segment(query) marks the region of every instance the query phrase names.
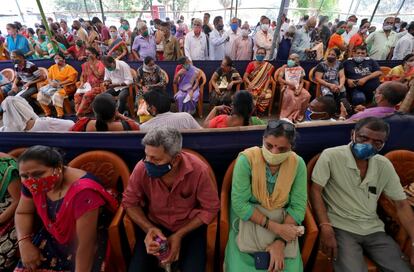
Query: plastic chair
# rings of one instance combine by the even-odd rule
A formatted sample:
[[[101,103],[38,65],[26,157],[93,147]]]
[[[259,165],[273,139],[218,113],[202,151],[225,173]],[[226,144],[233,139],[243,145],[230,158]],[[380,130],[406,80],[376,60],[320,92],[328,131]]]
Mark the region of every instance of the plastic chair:
[[[209,82],[208,86],[209,96],[211,93],[214,89],[212,83],[212,77]],[[236,92],[239,91],[240,91],[241,85],[241,83],[237,84],[236,85]],[[212,108],[211,102],[210,104],[210,108]]]
[[[320,248],[318,248],[318,250],[316,254],[315,261],[311,270],[311,271],[316,272],[332,272],[333,268],[332,264],[328,259],[327,255],[324,254]],[[316,164],[321,154],[320,153],[316,155],[308,162],[307,167],[308,190],[308,194],[310,193],[312,181],[311,178],[314,167]],[[373,272],[377,271],[377,268],[375,264],[369,259],[365,256],[364,258],[367,264],[369,272]],[[308,208],[310,208],[310,212],[312,212],[312,208],[310,204],[309,204]]]
[[[206,259],[206,267],[205,272],[214,272],[215,256],[216,238],[217,232],[218,218],[216,217],[207,227],[207,231],[206,233],[207,237],[206,254],[207,258]],[[124,224],[127,238],[129,242],[129,248],[132,254],[135,246],[136,240],[134,223],[132,221],[129,216],[125,215],[124,218]],[[183,149],[184,152],[190,153],[196,156],[204,162],[208,166],[210,178],[211,178],[213,186],[217,189],[217,184],[214,172],[212,168],[205,158],[201,155],[193,150],[187,149]]]
[[[380,78],[380,81],[381,83],[385,81],[387,76],[391,70],[391,68],[386,66],[380,66],[380,71],[381,69],[382,74]]]
[[[407,233],[401,224],[399,217],[398,219],[397,211],[395,205],[393,201],[383,194],[379,199],[379,203],[381,208],[384,213],[385,217],[386,228],[388,232],[399,245],[403,252],[409,256],[410,251],[411,247],[410,239]],[[400,178],[401,185],[404,186],[411,184],[414,180],[414,152],[406,150],[396,150],[390,152],[385,155],[392,163],[397,173]]]
[[[220,271],[223,271],[224,258],[225,254],[225,248],[227,244],[229,233],[230,227],[229,216],[230,218],[230,213],[229,209],[230,205],[230,200],[232,181],[232,177],[235,164],[236,160],[234,160],[228,168],[226,172],[223,180],[220,199],[221,199],[220,227]],[[303,238],[303,244],[301,250],[301,255],[304,267],[307,265],[308,261],[316,242],[318,235],[318,229],[308,204],[306,208],[305,217],[303,223],[305,227],[305,234]]]
[[[26,150],[28,148],[24,147],[19,147],[21,148],[17,148],[10,151],[8,153],[10,156],[16,159],[18,159],[22,153],[23,154]]]
[[[7,83],[0,85],[0,87],[8,84],[13,82],[15,80],[16,76],[16,74],[14,70],[10,68],[4,68],[0,73],[1,73],[3,77],[7,78],[8,82],[9,83]],[[0,91],[0,103],[5,99],[3,91]]]
[[[135,96],[138,91],[138,88],[136,82],[137,74],[136,70],[131,68],[130,70],[134,82],[129,87],[129,95],[127,99],[127,105],[130,116],[134,118],[136,116],[135,107]]]
[[[199,98],[197,107],[197,111],[200,118],[203,118],[203,99],[204,89],[206,82],[207,82],[205,73],[200,69],[198,67],[199,72],[200,72],[198,77],[200,90]],[[178,84],[174,83],[173,84],[173,88],[174,96],[178,91]]]
[[[84,170],[94,175],[99,178],[105,188],[120,199],[121,197],[121,193],[127,186],[130,174],[128,167],[124,161],[117,155],[111,152],[100,150],[96,150],[83,153],[72,160],[67,166]],[[117,267],[119,271],[126,271],[127,266],[122,251],[122,246],[120,230],[118,226],[124,212],[122,207],[119,207],[113,218],[108,230],[109,238],[109,242],[111,246],[111,250],[112,257],[109,266],[113,265]],[[105,271],[113,271],[110,267]]]
[[[321,84],[316,81],[315,76],[315,67],[314,67],[310,70],[309,75],[309,81],[316,85],[315,94],[315,98],[320,97],[321,95]],[[308,90],[309,92],[309,89]]]

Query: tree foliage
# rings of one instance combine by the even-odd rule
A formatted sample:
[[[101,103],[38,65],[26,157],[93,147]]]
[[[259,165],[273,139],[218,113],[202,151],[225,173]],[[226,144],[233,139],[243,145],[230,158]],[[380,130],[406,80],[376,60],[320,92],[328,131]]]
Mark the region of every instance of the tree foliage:
[[[320,11],[319,14],[326,15],[330,17],[334,15],[335,13],[331,11],[337,10],[338,6],[338,0],[296,0],[298,8],[312,8],[316,10],[317,11],[320,7]],[[310,12],[306,11],[298,11],[297,13],[301,15],[309,14],[310,15],[314,15],[317,13],[311,14]]]

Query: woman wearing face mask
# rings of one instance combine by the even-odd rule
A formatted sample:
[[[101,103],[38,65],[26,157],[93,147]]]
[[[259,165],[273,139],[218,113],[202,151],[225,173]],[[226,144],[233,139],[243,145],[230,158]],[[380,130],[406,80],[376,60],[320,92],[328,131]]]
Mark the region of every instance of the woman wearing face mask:
[[[271,55],[271,51],[273,40],[273,35],[270,31],[270,19],[266,17],[261,20],[260,29],[256,34],[254,37],[254,49],[253,47],[254,52],[257,52],[258,48],[264,48],[266,52],[265,55],[265,60],[270,60],[271,58],[270,53]]]
[[[294,122],[300,122],[304,117],[304,113],[308,105],[311,96],[307,90],[303,88],[305,73],[304,69],[300,66],[299,61],[299,56],[296,54],[291,54],[288,59],[287,64],[283,66],[279,75],[278,80],[280,84],[284,85],[284,86],[281,92],[282,98],[282,103],[281,107],[280,118],[286,118]]]
[[[403,64],[393,67],[387,76],[386,74],[385,80],[388,81],[399,81],[403,83],[407,83],[408,84],[414,77],[414,54],[408,54],[403,58],[402,63]]]
[[[82,72],[78,86],[78,88],[74,96],[75,107],[76,115],[79,117],[83,116],[91,112],[91,104],[93,100],[96,96],[104,91],[102,84],[104,80],[105,67],[99,59],[99,54],[94,47],[90,47],[86,49],[87,61],[82,64]]]
[[[257,117],[252,116],[254,108],[253,99],[252,95],[248,91],[240,90],[233,97],[232,106],[222,105],[214,107],[206,118],[204,122],[204,127],[209,128],[221,128],[242,126],[257,125],[265,125],[265,121],[263,121]]]
[[[35,51],[33,57],[34,59],[38,59],[49,58],[48,51],[48,38],[47,38],[45,30],[41,28],[38,28],[36,31],[37,36],[37,40],[33,45],[33,47]]]
[[[367,38],[368,34],[368,30],[370,26],[370,23],[366,21],[363,21],[358,32],[353,36],[351,37],[348,48],[348,56],[352,56],[353,54],[354,48],[360,46],[365,43],[365,39]]]
[[[179,112],[187,112],[191,114],[195,114],[197,104],[199,99],[200,90],[199,81],[199,69],[192,65],[192,63],[187,57],[183,57],[178,60],[179,65],[182,65],[182,68],[178,71],[174,77],[174,84],[178,84],[178,91],[174,97],[176,101]]]
[[[99,41],[99,34],[92,25],[93,24],[89,21],[85,21],[85,28],[88,34],[87,43],[88,46],[92,46],[98,49],[97,46],[98,46],[97,41]]]
[[[73,45],[70,47],[64,52],[65,56],[69,56],[76,60],[80,61],[84,61],[87,57],[86,56],[86,47],[85,43],[81,40],[77,40],[74,45]]]
[[[64,112],[63,108],[63,104],[65,97],[73,94],[76,90],[76,83],[78,72],[70,65],[66,64],[65,59],[63,54],[59,52],[54,57],[55,64],[51,66],[48,70],[48,85],[41,88],[38,93],[37,100],[42,108],[46,116],[48,117],[52,115],[52,112],[48,105],[52,102],[52,103],[56,110],[57,116],[59,118],[63,118]]]
[[[256,110],[259,114],[263,114],[267,109],[269,105],[272,94],[270,87],[270,82],[274,69],[272,65],[264,60],[266,55],[266,50],[263,48],[258,48],[256,51],[256,60],[249,63],[244,74],[243,79],[248,91],[252,94],[255,104]]]
[[[140,119],[140,123],[142,123],[149,120],[151,117],[147,109],[147,105],[143,99],[142,95],[153,89],[165,89],[167,84],[167,80],[165,74],[157,64],[156,66],[154,59],[148,56],[144,60],[143,65],[137,69],[137,76],[136,83],[137,81],[138,90],[136,100],[138,104],[138,110],[137,114]]]
[[[328,51],[326,60],[318,64],[315,69],[315,81],[321,85],[321,92],[323,96],[330,96],[334,98],[339,109],[340,101],[342,99],[346,99],[346,90],[344,86],[346,78],[345,77],[343,64],[337,59],[340,57],[340,51],[337,47]]]
[[[79,119],[71,129],[71,131],[84,132],[107,131],[124,131],[139,130],[139,125],[133,120],[121,114],[117,110],[116,102],[111,95],[106,93],[103,93],[96,96],[92,103],[92,107],[94,114],[95,118],[83,117]]]
[[[124,41],[119,35],[115,26],[110,26],[109,30],[111,38],[108,42],[108,51],[106,55],[110,56],[117,60],[126,60],[126,57],[128,52],[126,43]]]
[[[121,37],[127,46],[131,44],[131,40],[132,32],[130,28],[130,25],[128,21],[124,19],[124,20],[121,21],[121,25],[119,33]]]
[[[230,215],[230,231],[226,249],[225,260],[226,271],[232,272],[241,271],[280,271],[297,272],[304,271],[297,238],[303,234],[303,229],[298,227],[304,219],[307,201],[306,184],[306,166],[302,158],[292,151],[295,143],[296,133],[294,126],[286,121],[277,121],[271,120],[268,125],[263,136],[263,146],[249,148],[239,154],[234,168],[233,175]],[[255,266],[255,259],[252,255],[258,252],[268,252],[271,256],[267,267],[259,268]],[[252,237],[257,236],[262,238],[260,243],[252,243]],[[268,239],[262,239],[265,232]],[[256,228],[257,224],[263,228]]]
[[[347,25],[345,21],[340,21],[337,25],[336,32],[333,34],[329,40],[327,50],[328,53],[330,49],[336,48],[340,49],[342,53],[346,51],[347,50],[347,46],[342,35],[346,30],[347,29]]]
[[[108,212],[114,212],[117,207],[117,202],[99,183],[95,177],[82,170],[64,166],[62,155],[54,148],[43,146],[33,146],[25,151],[19,158],[19,172],[22,184],[22,194],[16,212],[15,218],[18,241],[21,259],[14,271],[20,272],[33,271],[99,271],[106,261],[107,243],[108,238],[106,229]],[[34,222],[35,216],[40,217],[42,226],[35,234]]]

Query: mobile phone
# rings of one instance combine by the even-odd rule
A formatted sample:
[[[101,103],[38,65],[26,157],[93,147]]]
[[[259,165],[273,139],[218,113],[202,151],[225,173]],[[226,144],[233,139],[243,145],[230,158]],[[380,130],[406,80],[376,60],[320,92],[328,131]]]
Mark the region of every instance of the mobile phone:
[[[255,264],[255,268],[258,270],[267,270],[270,264],[270,253],[268,252],[255,252],[254,255]]]
[[[346,98],[344,98],[340,99],[340,102],[343,103],[344,106],[349,116],[353,115],[354,114],[354,110],[350,103],[349,102]]]

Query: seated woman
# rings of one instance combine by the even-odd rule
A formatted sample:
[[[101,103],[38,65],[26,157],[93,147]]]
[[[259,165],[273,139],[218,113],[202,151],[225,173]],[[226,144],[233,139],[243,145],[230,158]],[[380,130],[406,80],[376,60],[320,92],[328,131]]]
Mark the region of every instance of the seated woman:
[[[212,85],[213,89],[210,93],[210,105],[215,106],[224,104],[226,105],[230,105],[233,96],[236,90],[236,85],[242,83],[243,81],[239,73],[233,66],[233,61],[229,56],[225,56],[222,62],[220,67],[214,73],[211,80]]]
[[[256,60],[249,63],[246,69],[243,79],[246,87],[248,91],[252,94],[254,101],[257,113],[262,114],[266,111],[269,106],[272,95],[270,84],[274,68],[270,63],[264,61],[266,54],[266,49],[262,48],[258,48],[256,51]]]
[[[114,26],[110,26],[109,30],[111,38],[109,39],[108,44],[108,50],[106,54],[107,55],[112,57],[117,60],[126,60],[127,55],[128,51],[126,43],[118,33],[117,28]]]
[[[199,79],[199,69],[192,65],[192,62],[187,57],[183,57],[178,60],[178,64],[183,67],[178,71],[174,77],[174,84],[178,84],[178,91],[174,97],[176,101],[178,108],[178,112],[186,112],[191,114],[195,114],[197,104],[199,99],[200,92]]]
[[[385,77],[386,82],[387,81],[399,81],[403,83],[408,83],[410,80],[414,78],[414,54],[408,54],[403,58],[402,63],[401,65],[396,66],[393,68],[391,70]]]
[[[206,118],[203,125],[206,128],[221,128],[241,126],[258,125],[264,125],[266,121],[263,121],[257,117],[251,116],[254,110],[253,97],[249,92],[244,90],[239,90],[233,97],[232,107],[226,106],[228,105],[215,106]]]
[[[81,40],[77,40],[75,44],[69,47],[65,52],[65,56],[69,56],[76,60],[80,61],[84,61],[86,58],[86,47],[85,43]]]
[[[230,231],[225,253],[225,267],[227,272],[252,271],[263,271],[255,267],[255,259],[252,253],[267,251],[270,255],[270,266],[263,269],[270,271],[281,271],[296,272],[303,271],[303,266],[297,238],[303,234],[303,228],[298,227],[304,219],[307,200],[307,175],[305,161],[291,150],[295,144],[296,132],[293,124],[285,121],[270,121],[263,135],[263,147],[251,147],[240,153],[234,166],[230,206]],[[261,237],[259,244],[253,242],[257,237]]]
[[[64,114],[63,104],[66,97],[72,95],[76,90],[76,82],[78,73],[73,67],[66,63],[65,59],[63,54],[59,52],[55,55],[54,59],[56,64],[52,65],[48,70],[48,85],[41,88],[38,93],[37,100],[42,108],[44,112],[47,117],[52,115],[51,108],[50,110],[49,105],[52,101],[52,103],[56,110],[57,116],[58,118],[62,118]]]
[[[147,105],[143,98],[143,94],[155,89],[162,90],[166,88],[167,83],[167,79],[164,73],[158,65],[156,65],[154,60],[150,55],[144,58],[143,65],[137,69],[137,80],[138,92],[136,96],[136,100],[138,104],[138,110],[137,114],[139,117],[141,123],[148,121],[151,117],[147,109]]]
[[[0,189],[0,271],[12,271],[16,265],[18,259],[16,255],[17,249],[17,240],[14,222],[14,216],[20,197],[20,187],[21,185],[16,161],[7,154],[3,153],[0,153],[0,178],[2,181]]]
[[[96,118],[92,118],[84,117],[78,120],[71,130],[80,132],[83,131],[89,132],[98,131],[122,131],[139,130],[139,127],[137,123],[131,119],[117,112],[115,99],[111,95],[106,93],[103,93],[96,96],[92,103],[92,107],[95,117]]]
[[[280,118],[286,118],[294,122],[300,122],[304,117],[304,113],[309,103],[311,96],[307,90],[303,88],[305,73],[304,69],[300,65],[299,60],[299,56],[296,54],[290,54],[287,64],[282,67],[278,80],[280,84],[283,84],[284,86],[282,90],[282,103],[281,107]]]
[[[34,59],[38,59],[49,58],[48,51],[48,39],[46,35],[46,31],[42,28],[37,28],[36,31],[37,36],[37,40],[33,43],[32,44],[34,51],[33,57]]]
[[[105,67],[99,59],[99,53],[96,49],[92,47],[88,47],[86,51],[87,60],[88,61],[82,64],[82,74],[81,74],[79,87],[76,92],[74,96],[75,108],[77,117],[83,116],[91,112],[91,104],[93,100],[96,96],[104,91],[102,84],[104,79],[105,71]]]
[[[321,85],[321,94],[324,96],[330,96],[334,98],[337,104],[338,109],[339,108],[341,99],[346,99],[346,90],[344,86],[345,82],[345,78],[344,69],[342,63],[338,59],[341,53],[338,48],[328,49],[327,57],[326,60],[321,62],[316,66],[315,71],[314,77],[315,81]]]
[[[100,271],[105,263],[105,258],[107,251],[107,231],[105,227],[109,218],[105,218],[105,209],[101,212],[101,207],[107,207],[112,213],[117,207],[117,202],[99,183],[96,178],[82,170],[64,166],[62,155],[54,148],[43,146],[33,146],[25,151],[19,158],[19,171],[22,184],[22,194],[16,211],[15,220],[19,249],[21,258],[14,272],[27,271]],[[37,216],[41,219],[42,227],[37,232],[34,226],[34,220]]]
[[[3,127],[0,128],[0,132],[21,132],[25,131],[30,132],[56,132],[69,131],[74,124],[73,120],[66,120],[47,117],[40,117],[35,113],[33,109],[27,101],[23,98],[19,96],[9,96],[1,103],[1,107],[3,111]]]
[[[9,60],[10,58],[10,54],[5,46],[5,39],[2,35],[0,38],[0,61]]]

